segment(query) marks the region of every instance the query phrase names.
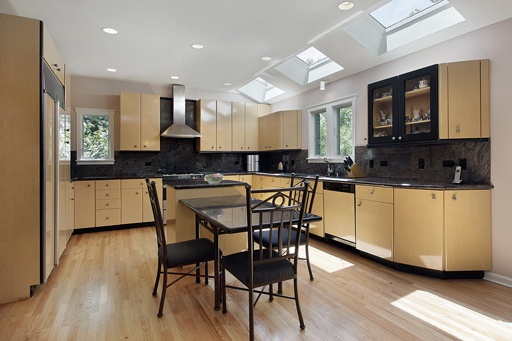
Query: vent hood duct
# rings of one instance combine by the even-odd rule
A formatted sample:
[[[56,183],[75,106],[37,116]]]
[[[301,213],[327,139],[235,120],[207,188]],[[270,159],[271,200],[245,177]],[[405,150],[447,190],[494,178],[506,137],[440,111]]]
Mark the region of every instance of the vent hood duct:
[[[190,138],[201,137],[201,134],[196,131],[190,127],[186,125],[185,120],[186,116],[185,111],[185,88],[183,85],[175,84],[172,86],[173,90],[173,124],[164,131],[161,135],[162,137],[177,138]]]

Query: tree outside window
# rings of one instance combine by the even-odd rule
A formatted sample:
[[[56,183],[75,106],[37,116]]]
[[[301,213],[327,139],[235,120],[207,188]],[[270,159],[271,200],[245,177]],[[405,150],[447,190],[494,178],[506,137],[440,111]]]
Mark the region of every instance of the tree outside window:
[[[114,162],[113,153],[113,144],[114,110],[75,108],[77,115],[78,138],[77,164],[111,164]]]

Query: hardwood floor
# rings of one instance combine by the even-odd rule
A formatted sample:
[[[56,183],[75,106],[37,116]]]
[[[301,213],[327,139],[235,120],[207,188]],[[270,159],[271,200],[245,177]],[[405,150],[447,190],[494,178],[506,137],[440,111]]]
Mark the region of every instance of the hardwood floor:
[[[156,317],[159,298],[151,295],[156,269],[156,245],[154,229],[148,227],[72,236],[60,264],[52,274],[47,284],[41,286],[31,299],[0,305],[0,340],[244,340],[248,338],[246,292],[231,290],[227,291],[228,311],[225,315],[213,309],[213,281],[207,286],[195,283],[192,277],[184,279],[169,289],[162,318]],[[512,288],[507,287],[483,280],[442,280],[398,272],[336,246],[312,240],[312,256],[315,280],[310,282],[305,262],[301,262],[299,289],[301,306],[306,326],[306,330],[300,331],[293,300],[276,298],[272,303],[262,296],[255,309],[255,334],[259,340],[512,340]],[[291,285],[284,285],[285,292],[291,292]],[[228,282],[236,283],[231,277]]]

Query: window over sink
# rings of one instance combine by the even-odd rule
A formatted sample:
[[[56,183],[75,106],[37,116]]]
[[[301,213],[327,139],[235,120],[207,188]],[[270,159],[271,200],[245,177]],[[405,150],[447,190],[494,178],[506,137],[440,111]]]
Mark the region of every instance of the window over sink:
[[[324,162],[325,158],[333,162],[341,162],[345,156],[354,156],[354,111],[356,100],[355,96],[351,96],[323,104],[308,108],[309,130],[309,135],[308,162]]]
[[[114,118],[115,110],[103,109],[75,108],[77,115],[77,164],[114,164]]]

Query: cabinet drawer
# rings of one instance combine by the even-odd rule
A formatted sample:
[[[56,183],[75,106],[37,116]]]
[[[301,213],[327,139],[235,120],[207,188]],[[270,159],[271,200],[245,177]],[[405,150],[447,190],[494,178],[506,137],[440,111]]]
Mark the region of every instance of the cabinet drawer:
[[[129,189],[127,188],[133,189],[138,188],[142,188],[146,187],[145,179],[126,179],[121,181],[121,188],[124,189]]]
[[[365,185],[356,185],[356,199],[362,199],[381,202],[393,203],[393,188],[391,187],[367,186]]]
[[[121,197],[120,190],[118,189],[108,189],[104,190],[96,190],[96,200],[107,199],[120,199]]]
[[[119,225],[121,221],[121,209],[108,209],[104,210],[97,210],[96,213],[96,227],[115,225]]]
[[[85,189],[90,189],[95,190],[95,181],[75,181],[74,184],[75,190],[78,191],[82,191]]]
[[[104,199],[102,200],[96,200],[96,210],[111,209],[116,209],[121,208],[121,199]]]
[[[120,189],[120,180],[96,180],[96,190],[116,189]]]

